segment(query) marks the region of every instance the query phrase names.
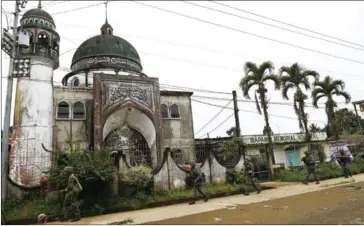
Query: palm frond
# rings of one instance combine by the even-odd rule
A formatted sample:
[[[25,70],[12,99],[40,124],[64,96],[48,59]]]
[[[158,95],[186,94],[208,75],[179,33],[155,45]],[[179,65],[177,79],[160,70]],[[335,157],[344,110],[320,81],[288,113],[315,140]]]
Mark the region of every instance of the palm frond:
[[[280,78],[276,75],[270,75],[263,77],[263,81],[262,79],[263,82],[269,81],[273,81],[275,86],[275,89],[278,90],[280,89],[281,82]]]
[[[316,89],[315,87],[311,94],[314,99],[318,94],[323,94],[327,95],[326,89],[325,91],[324,89],[320,87],[316,87]]]
[[[291,74],[291,68],[287,66],[283,66],[279,69],[278,74],[281,76],[283,76],[284,73],[288,74],[289,75]],[[283,77],[287,77],[290,78],[291,76],[285,76]]]
[[[346,104],[350,103],[351,99],[351,97],[349,93],[342,91],[337,91],[332,93],[335,95],[340,96],[341,96],[345,98],[345,102]]]
[[[289,99],[288,96],[288,92],[290,89],[295,87],[296,86],[292,83],[289,83],[285,85],[282,85],[282,97],[287,100]]]
[[[273,74],[274,70],[274,68],[275,68],[273,63],[270,61],[266,61],[264,62],[259,66],[259,70],[260,74],[264,75],[264,74],[268,69],[269,74]]]
[[[333,80],[330,84],[330,90],[340,91],[341,90],[339,89],[344,90],[345,86],[345,82],[342,80]]]
[[[308,90],[312,87],[310,87],[310,83],[307,77],[303,77],[300,83],[301,84],[303,85],[306,90]]]
[[[320,76],[319,73],[313,70],[306,70],[303,72],[303,76],[306,77],[312,77],[316,80],[318,80]]]
[[[255,98],[256,106],[257,110],[260,115],[262,114],[259,102],[257,96],[257,95],[255,91]]]
[[[313,97],[313,106],[317,108],[318,108],[318,104],[317,106],[319,100],[324,97],[328,97],[327,96],[326,94],[322,94],[314,96]]]
[[[257,85],[257,82],[255,80],[253,75],[247,75],[249,76],[244,76],[241,80],[240,84],[239,84],[245,98],[250,99],[249,92],[252,86]]]
[[[249,75],[249,73],[257,74],[259,73],[259,69],[257,65],[255,63],[251,62],[246,62],[244,66],[244,69],[245,75]]]

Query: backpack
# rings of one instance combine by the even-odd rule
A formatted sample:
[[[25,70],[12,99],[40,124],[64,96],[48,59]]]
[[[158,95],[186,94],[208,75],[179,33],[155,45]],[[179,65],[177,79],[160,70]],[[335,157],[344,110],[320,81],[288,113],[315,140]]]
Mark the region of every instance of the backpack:
[[[206,176],[203,172],[202,174],[202,183],[205,183],[206,181]]]

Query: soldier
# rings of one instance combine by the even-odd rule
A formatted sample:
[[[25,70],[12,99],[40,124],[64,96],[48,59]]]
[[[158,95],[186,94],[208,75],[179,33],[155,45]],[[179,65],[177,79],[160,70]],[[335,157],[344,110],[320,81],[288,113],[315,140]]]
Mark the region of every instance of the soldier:
[[[316,163],[313,157],[308,150],[307,152],[306,150],[305,155],[306,156],[301,159],[303,161],[307,168],[307,176],[304,182],[303,180],[303,183],[307,185],[308,185],[309,178],[311,174],[313,174],[315,181],[316,179],[316,184],[320,184],[319,180],[317,176],[316,165]]]
[[[204,198],[205,203],[206,202],[208,201],[208,197],[206,195],[202,190],[203,177],[203,173],[201,171],[200,167],[196,167],[196,165],[197,164],[193,163],[191,165],[191,171],[190,171],[188,176],[192,179],[193,183],[193,194],[194,192],[193,198],[194,200],[189,203],[190,205],[195,204],[195,202],[197,199],[197,192],[201,194]]]
[[[78,196],[82,190],[83,189],[78,179],[73,173],[73,168],[69,166],[66,166],[63,171],[64,175],[69,178],[68,179],[68,184],[66,189],[62,190],[62,192],[65,192],[65,196],[64,200],[63,205],[64,216],[63,221],[68,220],[75,221],[79,221],[80,219],[80,213],[79,204],[77,200]],[[70,215],[73,215],[73,218],[70,218]]]
[[[254,178],[254,165],[252,162],[250,157],[246,157],[244,164],[244,168],[241,170],[244,171],[244,180],[245,180],[242,186],[242,193],[245,195],[249,195],[249,192],[246,185],[249,184],[250,184],[257,190],[257,194],[261,193],[261,188],[255,183]]]
[[[348,167],[348,165],[350,162],[350,157],[346,155],[345,154],[344,150],[340,150],[340,157],[337,159],[340,161],[338,161],[343,170],[345,178],[352,177],[352,175]]]

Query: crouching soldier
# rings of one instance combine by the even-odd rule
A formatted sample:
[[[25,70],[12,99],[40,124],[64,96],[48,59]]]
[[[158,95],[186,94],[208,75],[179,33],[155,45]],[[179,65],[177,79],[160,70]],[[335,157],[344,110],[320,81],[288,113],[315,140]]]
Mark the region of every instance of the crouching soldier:
[[[75,221],[79,221],[80,219],[80,213],[79,204],[78,199],[77,201],[78,196],[83,189],[78,179],[73,172],[73,168],[69,166],[66,166],[63,171],[64,175],[69,178],[68,179],[68,184],[66,189],[65,189],[61,191],[65,192],[65,196],[63,204],[63,210],[64,214],[63,221],[68,220]]]
[[[247,184],[251,184],[257,191],[257,194],[261,193],[261,188],[255,183],[254,174],[254,165],[252,162],[250,157],[246,157],[244,164],[244,168],[241,170],[244,171],[244,182],[242,186],[242,193],[245,195],[249,195],[249,190],[248,192]]]
[[[352,177],[352,175],[348,167],[348,166],[351,161],[350,157],[345,154],[344,150],[340,150],[340,158],[339,156],[338,161],[343,170],[345,178]]]
[[[209,201],[207,195],[203,192],[202,187],[204,180],[203,174],[199,166],[197,168],[195,163],[192,163],[191,166],[191,171],[187,174],[189,174],[188,177],[190,177],[192,181],[193,185],[193,198],[194,200],[189,203],[190,205],[195,204],[195,202],[197,199],[197,192],[201,194],[203,197],[205,202]]]
[[[304,157],[301,159],[304,163],[306,165],[307,171],[307,176],[304,182],[303,180],[303,183],[307,185],[308,185],[309,178],[312,173],[316,182],[316,184],[318,184],[320,183],[317,175],[316,167],[316,163],[313,157],[309,151],[306,151],[305,153],[305,157]]]

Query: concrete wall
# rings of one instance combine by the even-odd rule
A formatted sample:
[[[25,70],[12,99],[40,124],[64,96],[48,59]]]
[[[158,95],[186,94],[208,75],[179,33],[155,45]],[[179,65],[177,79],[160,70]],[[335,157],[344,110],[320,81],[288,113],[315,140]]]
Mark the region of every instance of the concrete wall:
[[[195,145],[194,136],[193,119],[191,105],[191,97],[192,93],[186,92],[165,91],[161,91],[160,103],[167,105],[168,109],[175,103],[179,108],[180,118],[171,118],[169,113],[169,118],[162,118],[163,124],[163,139],[164,147],[170,147],[172,151],[175,147],[181,149],[184,153],[185,161],[195,161]]]
[[[86,114],[86,105],[87,101],[93,99],[92,88],[80,87],[54,87],[54,117],[56,129],[56,144],[55,144],[59,151],[63,151],[68,152],[70,149],[69,143],[71,132],[72,130],[72,135],[73,147],[75,150],[80,149],[87,149],[88,143],[87,118],[90,116]],[[57,118],[57,108],[58,104],[63,101],[66,101],[70,107],[70,117],[67,119],[61,119]],[[74,119],[70,120],[72,116],[73,106],[76,102],[80,102],[84,104],[85,108],[85,119]]]

